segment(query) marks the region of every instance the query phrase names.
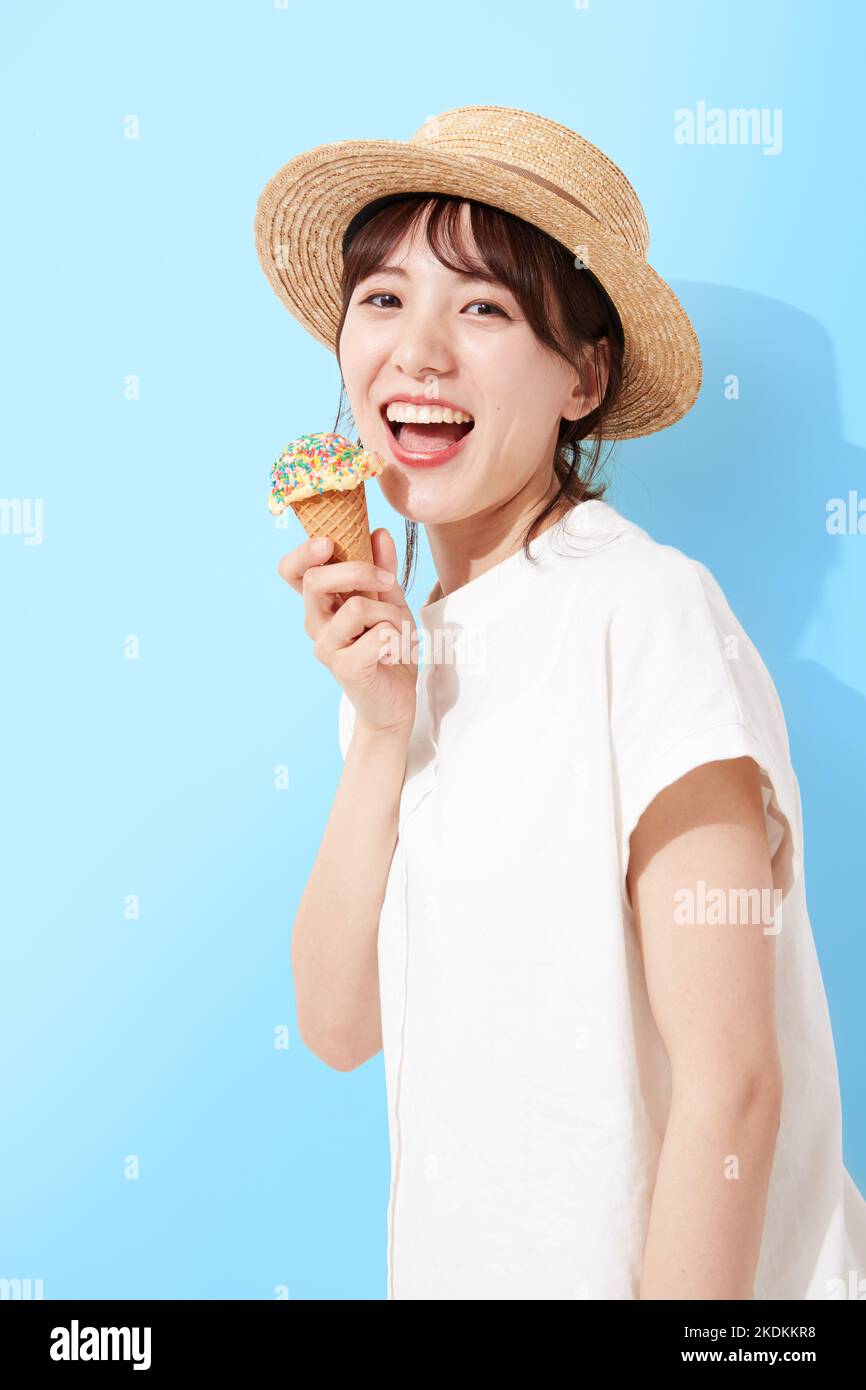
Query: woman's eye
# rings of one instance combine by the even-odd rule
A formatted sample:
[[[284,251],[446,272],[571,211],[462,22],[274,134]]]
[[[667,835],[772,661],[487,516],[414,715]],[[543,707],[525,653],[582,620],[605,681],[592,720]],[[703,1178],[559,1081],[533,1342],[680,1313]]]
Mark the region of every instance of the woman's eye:
[[[493,310],[495,314],[498,314],[505,317],[508,317],[504,310],[499,306],[486,301],[476,301],[467,307],[471,309],[477,305]],[[482,314],[474,316],[488,317],[488,314]]]
[[[475,301],[466,308],[471,309],[477,307],[492,311],[494,315],[508,317],[507,313],[499,306],[487,301]],[[370,295],[360,302],[365,304],[380,300],[391,300],[399,303],[398,296],[388,292],[378,292]],[[492,316],[486,312],[471,316],[482,317]],[[374,307],[389,308],[393,305],[381,305],[375,304]]]
[[[367,297],[362,303],[370,303],[374,300],[384,298],[397,300],[397,296],[386,292],[378,292],[380,293],[375,293]]]

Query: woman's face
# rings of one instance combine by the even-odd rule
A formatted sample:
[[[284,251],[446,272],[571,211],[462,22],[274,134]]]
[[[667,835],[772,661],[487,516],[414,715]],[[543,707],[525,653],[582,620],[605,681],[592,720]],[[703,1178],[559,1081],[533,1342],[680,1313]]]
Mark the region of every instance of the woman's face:
[[[378,479],[388,502],[403,516],[422,523],[443,524],[499,508],[524,490],[535,500],[548,494],[561,417],[578,419],[597,403],[583,393],[589,380],[540,343],[522,315],[518,301],[504,285],[472,278],[444,267],[431,252],[419,224],[413,236],[393,248],[387,264],[400,269],[381,269],[357,284],[348,307],[339,346],[344,384],[364,448],[380,453],[387,465]],[[421,397],[424,404],[448,401],[470,413],[476,423],[452,458],[426,465],[399,457],[384,410],[394,398]],[[420,448],[456,431],[407,427],[404,444]],[[461,232],[474,252],[467,203],[461,207]],[[424,454],[424,460],[436,460],[435,451]]]

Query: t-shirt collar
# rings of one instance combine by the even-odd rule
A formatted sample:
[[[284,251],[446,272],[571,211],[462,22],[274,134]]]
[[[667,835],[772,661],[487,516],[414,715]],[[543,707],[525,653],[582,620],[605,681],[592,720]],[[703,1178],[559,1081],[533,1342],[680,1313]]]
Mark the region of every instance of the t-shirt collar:
[[[571,538],[590,541],[597,537],[607,539],[626,523],[616,509],[601,499],[592,499],[576,506],[530,542],[528,551],[540,564],[532,565],[526,558],[521,540],[520,548],[448,595],[423,605],[417,610],[419,626],[428,631],[434,630],[446,621],[482,623],[491,619],[502,610],[518,585],[536,582],[547,569],[550,562],[581,552],[569,543]]]

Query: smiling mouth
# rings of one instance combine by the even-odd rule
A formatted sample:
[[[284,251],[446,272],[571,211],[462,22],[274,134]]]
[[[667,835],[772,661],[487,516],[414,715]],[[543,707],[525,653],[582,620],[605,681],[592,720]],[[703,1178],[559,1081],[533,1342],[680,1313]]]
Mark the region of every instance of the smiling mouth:
[[[405,422],[387,419],[387,406],[383,406],[381,413],[386,427],[400,446],[408,452],[420,454],[434,454],[450,447],[471,431],[474,427],[474,420],[455,423],[445,421],[433,423]]]

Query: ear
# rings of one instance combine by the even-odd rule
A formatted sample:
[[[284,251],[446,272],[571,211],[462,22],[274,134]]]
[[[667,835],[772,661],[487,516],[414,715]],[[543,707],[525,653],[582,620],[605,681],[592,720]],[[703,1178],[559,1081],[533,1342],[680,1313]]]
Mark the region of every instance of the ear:
[[[572,388],[561,412],[563,418],[576,421],[598,407],[606,389],[609,375],[610,355],[609,340],[606,335],[600,339],[585,344],[580,366],[574,376]],[[598,388],[596,381],[596,357],[598,365]]]

